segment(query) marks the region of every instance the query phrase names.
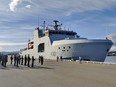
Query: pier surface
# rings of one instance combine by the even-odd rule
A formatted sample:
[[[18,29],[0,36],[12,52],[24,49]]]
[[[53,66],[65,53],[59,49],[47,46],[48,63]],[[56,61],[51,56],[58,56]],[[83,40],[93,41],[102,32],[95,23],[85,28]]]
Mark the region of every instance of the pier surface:
[[[7,64],[7,68],[2,68],[4,67],[0,66],[0,87],[116,87],[116,65],[106,64],[100,64],[84,63],[80,64],[79,62],[63,61],[59,61],[59,62],[49,60],[45,60],[44,64],[43,66],[36,62],[35,67],[33,68],[29,68],[25,66],[21,65],[20,64],[19,68],[12,66],[14,65]]]

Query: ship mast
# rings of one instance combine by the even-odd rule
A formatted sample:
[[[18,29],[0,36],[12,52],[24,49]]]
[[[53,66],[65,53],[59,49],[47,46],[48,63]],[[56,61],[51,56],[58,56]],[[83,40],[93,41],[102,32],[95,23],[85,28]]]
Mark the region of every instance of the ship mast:
[[[46,22],[44,21],[43,26],[44,30],[46,26]]]

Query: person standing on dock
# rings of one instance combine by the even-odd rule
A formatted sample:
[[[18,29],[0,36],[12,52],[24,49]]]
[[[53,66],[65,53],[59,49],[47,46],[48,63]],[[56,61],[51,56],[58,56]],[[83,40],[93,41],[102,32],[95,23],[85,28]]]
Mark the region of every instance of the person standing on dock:
[[[5,68],[8,61],[7,56],[7,55],[4,55],[2,62],[3,60],[3,65]]]
[[[82,58],[80,56],[79,59],[80,64],[82,64]]]
[[[1,65],[4,66],[4,55],[2,55],[1,60]]]
[[[29,55],[28,54],[27,62],[27,66],[30,67],[30,60],[31,60]]]
[[[16,64],[17,60],[16,55],[14,55],[14,66],[16,66]]]
[[[1,56],[0,55],[0,65],[2,60]]]
[[[26,67],[27,61],[27,56],[25,54],[25,59],[24,64]]]
[[[44,58],[43,57],[43,56],[40,57],[41,61],[41,65],[43,65]]]
[[[61,55],[60,59],[62,62],[63,59]]]
[[[17,61],[16,65],[17,63],[17,67],[19,67],[20,57],[21,56],[17,56],[17,58],[16,56]]]
[[[11,55],[10,59],[11,61],[11,66],[13,61],[13,56]]]
[[[59,57],[57,55],[57,63],[59,61]]]
[[[2,61],[2,54],[0,54],[0,65]]]
[[[32,57],[32,62],[31,66],[33,69],[34,65],[34,62],[35,60],[33,55]]]
[[[19,61],[18,61],[20,65],[21,63],[21,56],[20,55],[18,57]]]
[[[2,64],[2,59],[3,55],[4,54],[0,53],[0,64]]]
[[[41,56],[39,56],[38,61],[39,59],[39,64],[41,61]]]
[[[23,65],[23,55],[21,58],[21,65]]]

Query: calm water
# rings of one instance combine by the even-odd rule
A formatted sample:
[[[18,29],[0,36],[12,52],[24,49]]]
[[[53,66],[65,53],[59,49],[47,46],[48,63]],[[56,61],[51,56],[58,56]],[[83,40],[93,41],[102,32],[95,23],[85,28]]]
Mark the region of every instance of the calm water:
[[[116,63],[116,56],[107,56],[105,60],[105,62]]]

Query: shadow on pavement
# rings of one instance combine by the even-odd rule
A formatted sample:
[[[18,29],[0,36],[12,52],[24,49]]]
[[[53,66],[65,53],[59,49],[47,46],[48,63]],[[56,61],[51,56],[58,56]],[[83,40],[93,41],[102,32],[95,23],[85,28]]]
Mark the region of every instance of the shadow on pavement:
[[[42,66],[36,66],[36,65],[32,68],[31,66],[31,69],[55,69],[53,68]]]
[[[21,66],[17,67],[12,65],[7,65],[7,67],[0,66],[0,69],[8,70],[13,69],[19,69],[23,70],[36,69],[55,69],[53,68],[52,68],[44,66],[36,66],[36,65],[33,67]]]

